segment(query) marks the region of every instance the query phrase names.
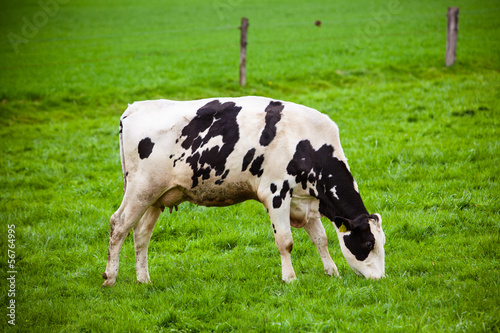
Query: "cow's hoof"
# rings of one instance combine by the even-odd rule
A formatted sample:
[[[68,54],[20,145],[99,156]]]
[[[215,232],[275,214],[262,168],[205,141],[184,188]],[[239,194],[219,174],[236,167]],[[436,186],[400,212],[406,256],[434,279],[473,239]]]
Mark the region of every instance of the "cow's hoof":
[[[109,287],[113,286],[116,280],[117,279],[110,279],[105,271],[102,275],[102,276],[105,280],[103,284],[102,283],[102,287]]]
[[[296,277],[294,276],[290,276],[292,277],[282,278],[281,282],[283,283],[287,283],[287,284],[292,282],[296,280]]]
[[[102,287],[106,288],[107,287],[112,287],[114,285],[115,281],[110,280],[106,280],[102,285]]]
[[[328,277],[332,277],[334,276],[340,278],[341,278],[339,274],[337,269],[335,268],[336,269],[331,268],[333,269],[325,269],[325,275],[330,276]]]

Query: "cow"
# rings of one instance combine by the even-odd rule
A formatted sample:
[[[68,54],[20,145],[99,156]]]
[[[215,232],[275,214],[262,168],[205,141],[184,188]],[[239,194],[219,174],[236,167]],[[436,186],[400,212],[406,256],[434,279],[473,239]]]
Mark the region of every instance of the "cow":
[[[377,279],[384,276],[384,249],[385,239],[380,214],[369,214],[360,196],[357,185],[352,176],[340,143],[338,126],[325,115],[316,110],[298,104],[261,97],[248,96],[236,98],[217,98],[187,101],[157,100],[135,102],[128,107],[120,118],[119,133],[121,162],[124,182],[123,202],[110,219],[110,234],[108,258],[103,286],[112,286],[117,279],[120,250],[127,235],[133,230],[137,279],[139,283],[150,283],[147,257],[148,247],[153,230],[161,212],[166,208],[171,211],[184,201],[205,206],[225,206],[237,204],[247,200],[258,200],[267,209],[278,250],[281,256],[282,281],[289,282],[297,278],[290,259],[293,246],[291,227],[304,228],[317,248],[326,274],[339,276],[338,270],[329,253],[327,237],[320,218],[324,216],[330,220],[335,228],[344,257],[354,272],[367,278]]]

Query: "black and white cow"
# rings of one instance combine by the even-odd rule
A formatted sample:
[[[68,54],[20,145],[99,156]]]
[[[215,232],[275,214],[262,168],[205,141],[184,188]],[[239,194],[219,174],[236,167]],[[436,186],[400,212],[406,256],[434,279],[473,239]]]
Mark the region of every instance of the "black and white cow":
[[[290,256],[293,246],[291,227],[305,228],[318,250],[327,275],[338,275],[338,271],[328,251],[326,232],[319,218],[323,215],[330,219],[335,227],[344,257],[355,272],[367,278],[379,278],[384,276],[384,248],[385,238],[381,225],[381,216],[368,214],[349,169],[346,158],[340,144],[338,127],[326,116],[315,110],[301,105],[259,97],[242,97],[183,101],[162,100],[135,102],[123,113],[120,122],[120,147],[125,188],[124,197],[120,207],[112,216],[107,268],[103,275],[105,286],[114,285],[118,273],[119,253],[125,238],[133,228],[138,282],[149,282],[147,251],[152,232],[160,214],[167,206],[170,210],[185,201],[206,206],[228,206],[252,199],[260,201],[267,209],[274,232],[275,241],[281,256],[283,282],[296,279]]]

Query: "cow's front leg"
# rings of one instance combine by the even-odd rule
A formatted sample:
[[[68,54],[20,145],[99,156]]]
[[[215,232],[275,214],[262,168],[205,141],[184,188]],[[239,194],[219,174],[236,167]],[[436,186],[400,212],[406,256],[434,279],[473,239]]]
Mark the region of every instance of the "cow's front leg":
[[[304,227],[313,242],[317,248],[324,266],[325,274],[331,276],[334,274],[339,277],[338,269],[332,259],[328,250],[328,242],[325,230],[319,218],[314,219],[310,219]]]
[[[134,228],[134,241],[136,264],[137,282],[142,283],[149,283],[150,281],[148,266],[148,260],[147,256],[148,252],[148,248],[152,233],[161,213],[161,209],[156,207],[151,206],[146,212]]]
[[[287,204],[283,203],[285,207],[281,206],[280,209],[269,208],[269,214],[273,229],[276,245],[281,255],[282,271],[282,281],[287,282],[293,281],[296,277],[291,261],[291,252],[293,248],[293,241],[290,223],[290,210],[289,199]]]

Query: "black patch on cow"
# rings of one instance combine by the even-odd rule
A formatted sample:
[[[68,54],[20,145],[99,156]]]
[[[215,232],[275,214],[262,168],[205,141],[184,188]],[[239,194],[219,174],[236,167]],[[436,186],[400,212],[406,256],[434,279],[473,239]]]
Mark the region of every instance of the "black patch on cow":
[[[242,171],[246,171],[248,167],[252,161],[254,157],[256,150],[257,149],[253,148],[249,150],[248,151],[243,158]]]
[[[123,116],[120,120],[119,127],[119,134],[122,134],[123,130],[123,120],[127,118],[127,116]]]
[[[262,176],[264,169],[263,171],[262,166],[264,159],[264,155],[259,155],[261,156],[256,157],[253,162],[249,170],[252,174],[252,175],[260,177]]]
[[[272,183],[271,182],[270,189],[273,194],[277,191],[277,187],[276,184]]]
[[[253,149],[248,150],[243,159],[242,166],[242,172],[248,170],[246,169],[250,166],[249,170],[254,176],[261,177],[264,171],[262,168],[262,165],[264,161],[264,155],[260,155],[254,158],[256,152],[256,148],[251,148]]]
[[[280,197],[279,196],[275,196],[274,198],[273,196],[273,208],[277,209],[281,207],[282,201]]]
[[[309,174],[308,178],[309,184],[310,182],[313,186],[314,185],[316,178],[315,180],[315,175],[311,173],[312,174]]]
[[[361,261],[365,260],[368,256],[370,252],[374,248],[375,244],[375,238],[373,234],[370,229],[369,220],[371,216],[364,214],[359,216],[354,220],[343,224],[348,225],[347,229],[350,231],[350,234],[344,236],[344,241],[346,246],[349,250],[356,258],[357,260]]]
[[[295,177],[295,181],[301,184],[303,189],[311,188],[315,189],[315,195],[320,201],[319,212],[331,220],[336,216],[341,216],[353,219],[363,214],[368,214],[359,194],[355,189],[353,178],[345,163],[333,156],[334,148],[330,145],[325,144],[316,151],[308,140],[303,140],[298,143],[293,157],[287,167],[287,173]],[[332,191],[333,189],[339,199],[336,198]],[[314,193],[310,190],[311,195]]]
[[[182,153],[180,157],[176,158],[173,162],[173,166],[175,167],[177,162],[182,161],[185,155],[185,153]],[[173,156],[172,154],[171,156]]]
[[[285,199],[287,195],[288,194],[292,195],[293,189],[291,188],[289,183],[288,180],[285,180],[282,188],[280,191],[279,195],[274,196],[273,199],[273,208],[275,208],[276,209],[281,207],[282,203]]]
[[[280,192],[280,197],[283,199],[285,199],[288,191],[290,190],[290,186],[288,180],[285,180],[283,184],[283,186]]]
[[[271,101],[269,105],[265,109],[266,114],[265,117],[265,126],[261,134],[259,142],[261,146],[266,146],[270,144],[275,137],[277,130],[276,125],[281,119],[281,113],[284,107],[282,103],[278,101]]]
[[[215,170],[215,176],[219,177],[224,174],[227,160],[239,139],[239,127],[236,119],[241,109],[233,102],[227,102],[222,104],[217,99],[208,103],[197,111],[197,115],[182,129],[181,136],[185,140],[180,144],[186,150],[191,149],[191,155],[186,158],[186,162],[191,165],[193,172],[192,180],[193,182],[192,188],[198,185],[200,176],[204,180],[209,179],[211,170]],[[210,148],[205,148],[209,140],[221,135],[223,144],[220,148],[218,145]]]
[[[152,152],[153,148],[155,144],[151,140],[151,138],[147,137],[140,141],[138,145],[138,149],[139,157],[142,159],[148,158]]]
[[[227,177],[229,173],[229,171],[231,170],[227,169],[222,176],[221,179],[220,179],[216,181],[215,182],[216,185],[222,185],[222,184]]]

